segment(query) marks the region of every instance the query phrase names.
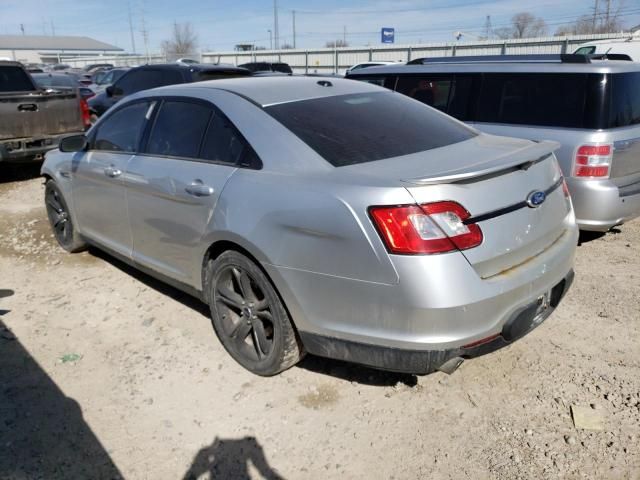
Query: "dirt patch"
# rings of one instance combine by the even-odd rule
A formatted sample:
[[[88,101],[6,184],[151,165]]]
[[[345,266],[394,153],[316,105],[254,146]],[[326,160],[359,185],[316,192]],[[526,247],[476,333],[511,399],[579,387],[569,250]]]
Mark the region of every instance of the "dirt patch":
[[[268,478],[272,470],[285,479],[372,478],[417,479],[637,479],[640,471],[640,220],[622,226],[617,234],[585,237],[577,252],[575,282],[558,309],[537,329],[508,348],[465,362],[451,377],[441,373],[420,377],[383,372],[309,356],[300,365],[272,378],[255,377],[237,365],[219,343],[203,305],[104,256],[70,255],[60,249],[51,235],[42,203],[41,178],[0,187],[0,289],[12,289],[15,294],[0,301],[0,362],[0,478],[121,478],[131,479],[158,478]],[[602,417],[602,431],[575,428],[572,410],[574,406],[592,409]],[[5,353],[20,350],[24,359]]]
[[[339,398],[338,390],[332,385],[322,384],[323,385],[309,387],[309,392],[299,397],[300,404],[307,408],[318,409],[324,408],[336,404]]]
[[[12,258],[34,265],[43,266],[54,266],[62,264],[73,266],[95,261],[95,257],[86,252],[70,255],[61,248],[56,241],[51,229],[44,207],[37,207],[22,213],[5,213],[0,218],[0,256]]]

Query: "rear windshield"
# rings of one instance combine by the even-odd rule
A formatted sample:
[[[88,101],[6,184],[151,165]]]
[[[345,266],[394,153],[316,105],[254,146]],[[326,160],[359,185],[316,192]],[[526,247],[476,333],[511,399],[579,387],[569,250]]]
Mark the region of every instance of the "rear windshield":
[[[39,75],[35,74],[33,77],[37,84],[42,87],[66,87],[71,88],[76,86],[76,83],[72,77],[68,76],[52,76],[47,74],[43,74]]]
[[[35,89],[29,76],[22,68],[13,66],[0,66],[0,92],[9,92],[32,91]]]
[[[477,135],[474,131],[422,104],[403,95],[383,91],[372,93],[343,95],[279,104],[267,107],[266,111],[329,162],[336,167],[357,164],[415,153],[445,146],[466,140]]]

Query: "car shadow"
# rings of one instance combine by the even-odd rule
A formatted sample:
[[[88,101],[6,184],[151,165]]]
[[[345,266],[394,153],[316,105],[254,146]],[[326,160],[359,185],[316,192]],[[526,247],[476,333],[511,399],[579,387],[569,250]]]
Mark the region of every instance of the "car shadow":
[[[308,354],[297,366],[298,367],[319,374],[336,377],[347,381],[376,386],[391,386],[401,383],[407,386],[412,387],[417,385],[417,377],[414,375],[383,371],[337,360],[329,359]],[[179,302],[185,306],[210,319],[209,307],[200,300],[168,284],[163,282],[96,248],[89,248],[90,254],[110,264],[139,281],[148,287]]]
[[[297,367],[316,373],[329,376],[351,382],[355,382],[361,384],[375,386],[394,386],[400,383],[410,387],[415,387],[418,383],[418,379],[416,375],[401,373],[379,370],[356,364],[349,363],[344,361],[325,358],[312,355],[307,355],[297,366]]]
[[[76,401],[66,396],[29,353],[12,331],[1,320],[8,310],[1,310],[0,318],[0,478],[5,479],[39,478],[54,479],[86,478],[115,480],[123,477],[105,449],[83,418],[82,410]]]
[[[208,306],[199,299],[147,274],[128,264],[96,248],[92,247],[88,250],[90,254],[108,263],[152,289],[175,300],[197,312],[209,318],[210,314]]]
[[[34,162],[16,163],[0,163],[0,184],[21,181],[31,180],[40,176],[40,170],[42,165],[42,161],[32,161]]]
[[[579,232],[578,247],[585,243],[588,243],[592,241],[597,240],[604,237],[608,234],[614,235],[622,233],[620,229],[616,227],[614,227],[607,232],[587,231],[582,230]]]
[[[249,470],[250,463],[259,472],[262,478],[269,480],[285,480],[282,476],[268,464],[262,447],[253,435],[237,439],[225,439],[216,437],[210,446],[202,448],[196,455],[189,469],[183,476],[183,480],[195,480],[207,473],[210,480],[226,479],[249,480],[253,478]]]

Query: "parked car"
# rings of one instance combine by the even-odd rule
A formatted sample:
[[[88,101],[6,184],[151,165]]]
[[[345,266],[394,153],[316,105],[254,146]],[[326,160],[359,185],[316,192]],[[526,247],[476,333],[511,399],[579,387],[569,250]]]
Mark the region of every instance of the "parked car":
[[[583,55],[529,55],[527,56],[463,57],[417,60],[406,66],[375,67],[350,74],[349,78],[376,83],[410,96],[489,133],[525,138],[536,141],[548,139],[560,142],[561,146],[556,154],[568,183],[580,228],[584,230],[606,231],[640,215],[640,64],[621,61],[591,61]]]
[[[92,73],[98,70],[103,69],[110,69],[114,68],[114,65],[110,63],[95,63],[97,64],[92,64],[86,65],[83,69],[84,71],[88,73]]]
[[[176,60],[177,65],[178,64],[185,65],[190,65],[198,64],[201,63],[196,60],[187,58],[180,58]]]
[[[578,54],[587,55],[592,54],[598,54],[602,55],[609,54],[621,54],[628,55],[634,62],[640,62],[640,29],[625,39],[617,39],[593,41],[579,45],[573,53]]]
[[[94,120],[123,98],[136,92],[167,85],[246,76],[252,73],[243,68],[202,64],[187,66],[175,64],[160,64],[156,65],[147,65],[130,69],[112,84],[87,102]]]
[[[344,76],[348,76],[352,72],[358,70],[375,66],[392,65],[397,64],[400,62],[388,61],[371,61],[367,62],[362,62],[354,65],[347,69]]]
[[[104,70],[96,73],[92,78],[93,82],[91,86],[96,92],[100,92],[110,85],[116,82],[120,77],[130,69],[127,67],[119,67],[109,70]]]
[[[43,153],[56,147],[62,137],[84,131],[89,119],[88,107],[75,88],[65,91],[43,91],[19,62],[0,62],[0,162],[29,161],[35,159],[42,159]]]
[[[240,68],[245,68],[255,73],[260,72],[278,72],[288,74],[293,74],[291,67],[287,63],[279,62],[250,62],[239,65]]]
[[[63,73],[33,73],[32,77],[40,88],[49,91],[68,91],[78,89],[82,98],[86,100],[94,96],[95,92],[90,88],[79,83],[74,76]]]
[[[451,370],[465,358],[495,350],[519,338],[546,319],[570,286],[578,233],[570,201],[553,151],[557,144],[485,135],[421,103],[366,83],[299,76],[234,79],[157,88],[132,95],[105,114],[89,133],[64,140],[59,151],[48,154],[41,173],[46,177],[46,206],[55,236],[62,247],[73,252],[93,244],[209,303],[216,333],[232,357],[255,374],[273,375],[295,364],[305,352],[396,371],[427,373],[437,368]]]

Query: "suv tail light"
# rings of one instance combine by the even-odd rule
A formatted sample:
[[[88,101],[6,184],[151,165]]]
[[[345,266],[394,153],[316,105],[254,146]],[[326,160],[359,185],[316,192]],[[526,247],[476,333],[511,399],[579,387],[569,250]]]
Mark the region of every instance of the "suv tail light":
[[[574,162],[574,171],[573,173],[575,177],[608,177],[612,159],[613,149],[612,144],[605,144],[603,145],[582,145],[577,149]]]
[[[80,108],[82,121],[86,131],[91,125],[90,112],[90,110],[87,102],[84,98],[80,98]]]
[[[428,254],[441,253],[472,248],[482,243],[483,235],[479,226],[475,224],[465,224],[464,221],[470,217],[469,212],[458,203],[448,201],[418,205],[383,207],[372,207],[368,210],[389,251],[398,254]]]

